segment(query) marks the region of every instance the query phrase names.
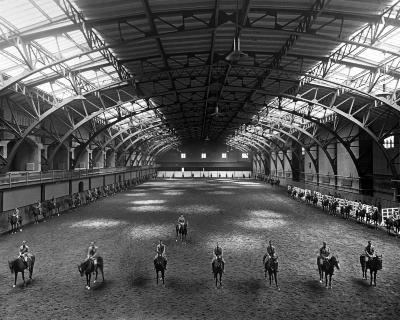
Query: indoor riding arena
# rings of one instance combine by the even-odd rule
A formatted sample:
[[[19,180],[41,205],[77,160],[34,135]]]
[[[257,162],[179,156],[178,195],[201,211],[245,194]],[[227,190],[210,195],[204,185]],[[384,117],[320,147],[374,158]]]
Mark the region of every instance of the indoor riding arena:
[[[400,0],[178,0],[1,0],[0,11],[0,319],[147,319],[162,320],[177,319],[398,319],[400,311]]]

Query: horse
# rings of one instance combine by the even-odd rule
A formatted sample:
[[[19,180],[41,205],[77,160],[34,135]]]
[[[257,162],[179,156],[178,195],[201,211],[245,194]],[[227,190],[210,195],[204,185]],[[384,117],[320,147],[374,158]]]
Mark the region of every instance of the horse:
[[[17,279],[18,272],[21,272],[24,286],[25,286],[25,282],[24,271],[26,269],[28,269],[29,273],[29,280],[32,280],[33,267],[34,267],[35,260],[35,256],[32,254],[28,254],[28,259],[27,263],[20,257],[8,262],[11,273],[14,273],[15,276],[13,288],[15,288]]]
[[[374,280],[374,286],[376,286],[376,279],[377,271],[382,269],[382,255],[380,256],[376,256],[371,259],[367,261],[366,260],[366,256],[361,254],[360,258],[360,262],[362,270],[363,279],[367,279],[367,269],[370,269],[370,283],[371,287]]]
[[[178,240],[178,236],[182,242],[184,239],[186,242],[187,232],[187,222],[183,223],[185,224],[179,224],[181,223],[176,224],[176,241]]]
[[[34,217],[34,224],[38,224],[39,222],[39,218],[40,212],[41,210],[35,205],[31,205],[29,209],[29,211]]]
[[[159,272],[161,272],[161,277],[163,285],[165,285],[165,274],[166,262],[165,258],[161,255],[159,254],[154,260],[154,266],[156,273],[156,281],[158,286],[159,276]]]
[[[18,228],[20,232],[22,231],[22,227],[23,217],[20,215],[17,216],[13,215],[9,215],[8,218],[8,220],[11,226],[11,233],[13,234],[18,232]]]
[[[320,277],[320,283],[322,283],[324,274],[325,274],[325,287],[328,288],[328,275],[329,277],[329,287],[331,290],[332,286],[331,281],[335,266],[339,271],[340,269],[339,260],[335,256],[331,256],[331,258],[323,260],[322,264],[321,262],[322,258],[318,257],[317,260],[317,264]]]
[[[381,215],[378,209],[376,208],[375,208],[373,213],[372,214],[371,218],[374,223],[375,229],[378,229],[378,224],[381,219]]]
[[[223,262],[221,257],[218,257],[218,258],[214,260],[212,264],[212,268],[215,280],[215,285],[218,289],[218,277],[217,277],[219,274],[219,286],[222,287],[222,280],[223,266]]]
[[[364,219],[366,216],[366,209],[364,208],[360,209],[362,210],[357,210],[356,213],[356,220],[362,223]]]
[[[305,196],[305,199],[307,204],[311,204],[312,200],[312,196],[308,191]]]
[[[329,210],[329,199],[325,198],[324,197],[321,203],[322,205],[322,210],[325,211],[325,209]]]
[[[56,200],[52,199],[53,200],[48,200],[47,207],[49,211],[50,215],[50,216],[54,216],[56,213],[59,217],[60,213],[59,212],[60,204]]]
[[[266,259],[265,255],[263,260],[264,266],[264,276],[266,280],[267,278],[267,273],[268,271],[270,285],[270,287],[272,283],[272,279],[276,280],[275,281],[275,284],[279,291],[278,281],[277,278],[278,266],[278,262],[276,258],[272,258]]]
[[[390,235],[390,231],[393,227],[393,230],[396,235],[399,233],[400,227],[400,218],[398,219],[397,219],[393,217],[385,217],[385,222],[388,234]]]
[[[394,219],[391,217],[385,217],[384,219],[387,231],[390,236],[390,231],[391,229],[394,225]]]
[[[350,212],[352,208],[352,205],[351,204],[347,204],[347,206],[346,204],[344,208],[345,218],[346,220],[350,219]]]
[[[315,194],[312,198],[312,202],[313,206],[317,206],[318,202],[318,198]]]
[[[329,213],[332,215],[336,216],[336,211],[338,203],[337,200],[331,200],[331,202],[329,204]]]
[[[92,273],[95,273],[95,278],[94,283],[96,283],[98,274],[98,270],[99,268],[102,274],[102,280],[104,283],[104,275],[103,266],[104,268],[103,258],[99,256],[98,258],[97,256],[97,264],[95,268],[93,259],[88,259],[83,262],[79,265],[78,266],[78,270],[81,276],[86,275],[86,284],[85,288],[89,290],[90,290],[90,285],[91,277]]]

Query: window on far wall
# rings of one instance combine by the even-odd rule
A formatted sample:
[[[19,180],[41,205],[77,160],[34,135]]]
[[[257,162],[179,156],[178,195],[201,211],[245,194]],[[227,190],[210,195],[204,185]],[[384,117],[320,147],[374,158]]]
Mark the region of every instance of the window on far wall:
[[[204,159],[206,158],[206,153],[201,153],[201,158]]]
[[[227,158],[227,153],[222,153],[222,158],[225,159]]]
[[[248,157],[248,153],[242,153],[242,159],[247,159]]]
[[[186,153],[181,153],[181,158],[184,159],[186,158]]]
[[[394,135],[390,136],[384,139],[384,141],[383,145],[385,149],[389,149],[394,148],[394,136],[392,136]]]

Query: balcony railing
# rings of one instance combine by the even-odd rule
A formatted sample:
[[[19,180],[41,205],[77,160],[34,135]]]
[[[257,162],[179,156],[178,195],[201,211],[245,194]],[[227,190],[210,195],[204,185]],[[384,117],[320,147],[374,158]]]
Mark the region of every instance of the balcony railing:
[[[146,170],[154,167],[146,166],[142,166],[138,167],[124,167],[104,168],[82,169],[78,169],[70,171],[62,170],[56,170],[43,172],[33,171],[11,172],[0,175],[0,189],[9,188],[16,186],[35,184],[46,182],[53,182],[94,176],[126,172],[132,172]]]

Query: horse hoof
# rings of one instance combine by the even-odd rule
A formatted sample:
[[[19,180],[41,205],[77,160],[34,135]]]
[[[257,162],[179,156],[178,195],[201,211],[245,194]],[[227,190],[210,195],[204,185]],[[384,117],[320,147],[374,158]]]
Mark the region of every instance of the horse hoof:
[[[319,280],[320,283],[322,283],[322,280]]]
[[[94,280],[94,283],[96,283],[96,280]]]
[[[90,287],[88,285],[87,289],[90,290]]]
[[[13,288],[17,287],[15,286],[17,285],[13,285]]]

